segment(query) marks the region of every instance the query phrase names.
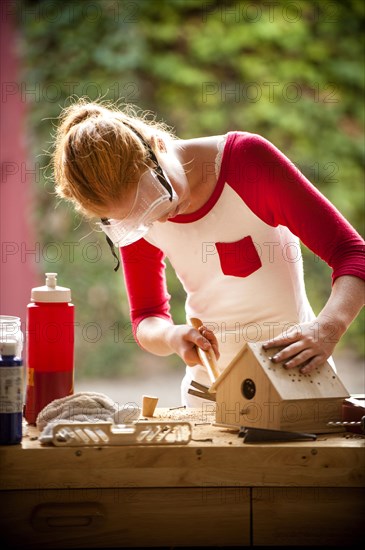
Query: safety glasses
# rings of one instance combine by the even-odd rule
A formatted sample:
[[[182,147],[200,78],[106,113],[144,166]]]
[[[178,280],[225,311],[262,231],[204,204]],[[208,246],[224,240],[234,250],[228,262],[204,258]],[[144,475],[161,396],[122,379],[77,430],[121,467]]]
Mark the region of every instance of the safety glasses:
[[[117,264],[113,271],[119,270],[120,263],[115,248],[129,245],[145,236],[153,223],[173,210],[178,198],[167,176],[159,164],[156,156],[151,147],[135,129],[129,126],[142,142],[148,152],[149,158],[155,166],[146,170],[142,175],[138,183],[136,195],[134,203],[128,215],[121,220],[105,218],[101,218],[101,222],[97,224],[104,233],[112,254],[116,260]]]
[[[134,203],[128,214],[122,219],[111,219],[103,218],[101,222],[97,224],[109,238],[115,247],[127,246],[143,237],[148,231],[154,222],[164,217],[173,210],[177,201],[177,196],[173,189],[169,192],[166,188],[162,186],[157,174],[152,169],[148,169],[141,177],[137,186],[137,190]]]

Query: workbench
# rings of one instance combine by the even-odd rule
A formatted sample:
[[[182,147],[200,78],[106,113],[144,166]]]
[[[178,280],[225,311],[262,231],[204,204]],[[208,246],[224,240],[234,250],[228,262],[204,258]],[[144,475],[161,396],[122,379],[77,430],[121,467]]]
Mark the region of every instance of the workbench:
[[[214,418],[209,405],[200,409],[157,409],[153,420],[189,420],[193,428],[193,440],[187,445],[172,445],[69,447],[40,446],[35,428],[27,427],[21,445],[0,447],[1,497],[0,530],[2,542],[11,548],[33,549],[138,547],[221,546],[321,546],[338,545],[349,546],[359,544],[363,537],[365,468],[364,436],[344,432],[318,435],[317,440],[274,443],[246,443],[233,431],[212,425]]]

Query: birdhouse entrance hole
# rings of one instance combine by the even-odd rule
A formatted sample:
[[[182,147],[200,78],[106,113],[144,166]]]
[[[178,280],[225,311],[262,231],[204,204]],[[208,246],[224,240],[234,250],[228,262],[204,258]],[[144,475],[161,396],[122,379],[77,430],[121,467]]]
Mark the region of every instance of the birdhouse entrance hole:
[[[249,378],[246,378],[242,383],[241,387],[241,391],[243,395],[246,399],[250,400],[255,396],[256,392],[256,388],[255,384],[253,380]]]

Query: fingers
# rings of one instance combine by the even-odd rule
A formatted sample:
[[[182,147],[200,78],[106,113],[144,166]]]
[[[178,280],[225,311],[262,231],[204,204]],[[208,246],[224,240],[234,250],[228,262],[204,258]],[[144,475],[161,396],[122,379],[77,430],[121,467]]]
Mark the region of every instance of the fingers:
[[[285,350],[285,354],[281,355],[281,352],[270,358],[271,361],[276,364],[281,364],[284,368],[289,370],[294,368],[298,368],[301,373],[305,374],[309,373],[319,366],[323,365],[326,362],[327,358],[322,352],[319,353],[312,349],[305,349],[299,353],[293,355],[288,348],[284,348],[283,353]],[[284,357],[287,356],[288,358]]]
[[[184,327],[184,331],[182,335],[182,339],[179,345],[179,354],[188,366],[194,366],[198,364],[202,364],[197,351],[197,347],[207,352],[211,347],[211,345],[208,339],[200,333],[200,331],[191,327]]]
[[[183,358],[188,366],[192,366],[198,364],[202,364],[196,349],[197,347],[207,352],[212,349],[218,360],[220,355],[219,351],[218,342],[213,332],[204,325],[202,325],[196,329],[190,326],[183,338],[185,342],[184,347]]]
[[[269,359],[274,363],[281,363],[285,369],[299,368],[299,371],[304,374],[311,372],[317,367],[324,364],[331,354],[333,346],[329,347],[325,345],[325,341],[319,330],[316,335],[313,330],[313,325],[301,324],[284,334],[274,338],[262,344],[263,349],[268,350],[274,347],[283,348],[277,352]]]
[[[292,343],[297,341],[302,336],[302,332],[300,326],[298,326],[289,331],[284,334],[271,339],[263,343],[262,345],[265,350],[275,347],[279,347],[286,346]]]
[[[319,356],[314,356],[311,360],[301,367],[300,366],[299,371],[303,374],[307,374],[314,370],[316,368],[320,366],[324,363],[326,359],[324,359]]]
[[[284,367],[285,366],[289,368],[300,365],[304,360],[308,360],[311,356],[310,353],[314,354],[313,347],[303,340],[301,340],[288,345],[279,351],[274,354],[270,359],[273,363],[284,363]]]
[[[209,329],[203,325],[199,327],[199,331],[209,342],[214,352],[217,359],[219,359],[220,355],[218,343],[218,341],[214,333]]]
[[[201,329],[198,330],[191,328],[187,335],[187,339],[194,344],[204,350],[207,351],[211,346],[210,340],[199,330]]]
[[[303,367],[303,365],[312,359],[314,354],[313,350],[307,349],[303,351],[292,357],[284,361],[283,366],[287,369],[289,369],[297,367]]]

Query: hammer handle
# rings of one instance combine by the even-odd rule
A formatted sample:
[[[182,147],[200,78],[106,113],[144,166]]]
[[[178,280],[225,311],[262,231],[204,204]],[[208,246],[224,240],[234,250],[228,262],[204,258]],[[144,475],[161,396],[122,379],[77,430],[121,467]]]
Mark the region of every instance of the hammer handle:
[[[212,384],[214,383],[220,374],[218,368],[216,359],[214,351],[212,348],[206,351],[197,346],[197,352],[203,364],[207,370]],[[201,320],[197,318],[189,318],[188,323],[194,328],[198,330],[203,324]]]

